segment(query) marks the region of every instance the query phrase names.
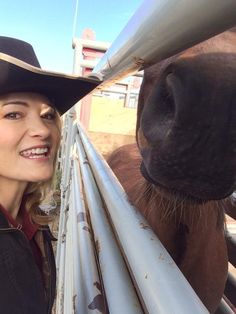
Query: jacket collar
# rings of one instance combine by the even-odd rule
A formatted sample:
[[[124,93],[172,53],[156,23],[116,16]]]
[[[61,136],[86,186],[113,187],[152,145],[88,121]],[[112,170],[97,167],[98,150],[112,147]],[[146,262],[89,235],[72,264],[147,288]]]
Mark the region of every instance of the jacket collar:
[[[4,214],[0,211],[0,229],[10,228],[8,227],[10,227],[9,223]]]

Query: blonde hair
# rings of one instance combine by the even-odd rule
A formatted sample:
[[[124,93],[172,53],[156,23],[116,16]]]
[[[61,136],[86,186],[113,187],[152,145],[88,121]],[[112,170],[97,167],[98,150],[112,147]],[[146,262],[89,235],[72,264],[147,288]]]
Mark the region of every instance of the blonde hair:
[[[39,207],[40,203],[43,201],[50,190],[52,186],[53,178],[55,173],[57,162],[57,156],[56,154],[54,161],[54,170],[52,178],[50,178],[50,180],[44,182],[30,183],[29,184],[26,190],[24,195],[25,199],[25,207],[29,214],[33,222],[34,222],[40,225],[45,225],[51,222],[55,218],[51,215],[48,215],[43,212]],[[55,110],[56,114],[55,123],[58,128],[58,131],[60,135],[61,133],[61,121],[59,113]],[[57,146],[57,151],[58,151],[60,144],[60,140],[61,136],[59,135]]]

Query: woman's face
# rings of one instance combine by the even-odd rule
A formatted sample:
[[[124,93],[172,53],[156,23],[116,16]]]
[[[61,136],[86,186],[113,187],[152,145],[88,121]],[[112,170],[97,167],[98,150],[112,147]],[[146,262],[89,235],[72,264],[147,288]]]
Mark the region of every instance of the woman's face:
[[[51,106],[50,102],[46,97],[39,94],[21,92],[23,93],[10,93],[0,97],[0,182],[5,179],[13,181],[23,182],[25,183],[47,181],[52,177],[54,169],[54,162],[60,136],[57,120],[57,114]]]

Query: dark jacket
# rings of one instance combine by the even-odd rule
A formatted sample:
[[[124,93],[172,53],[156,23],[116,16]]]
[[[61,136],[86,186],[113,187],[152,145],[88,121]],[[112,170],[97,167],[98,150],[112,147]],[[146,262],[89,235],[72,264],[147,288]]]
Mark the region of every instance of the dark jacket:
[[[4,215],[0,211],[0,314],[47,314],[51,313],[52,308],[55,295],[56,273],[55,262],[51,242],[54,239],[48,227],[44,227],[37,231],[35,235],[35,239],[41,251],[43,259],[43,276],[37,266],[28,240],[23,232],[15,228],[10,227],[8,222]]]

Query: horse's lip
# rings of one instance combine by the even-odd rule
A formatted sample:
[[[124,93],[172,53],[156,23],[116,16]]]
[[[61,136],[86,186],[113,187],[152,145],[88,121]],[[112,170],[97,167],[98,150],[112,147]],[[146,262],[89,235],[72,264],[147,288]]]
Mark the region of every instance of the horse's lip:
[[[140,169],[141,173],[146,180],[151,183],[155,185],[159,185],[157,182],[150,177],[145,166],[143,162],[141,162]]]
[[[188,201],[188,202],[196,204],[196,203],[201,204],[207,202],[208,200],[201,198],[189,195],[182,191],[175,189],[166,187],[166,186],[151,178],[147,171],[147,170],[143,162],[142,162],[140,166],[140,169],[141,173],[146,180],[157,188],[161,189],[163,191],[167,198],[169,197],[173,198],[173,196],[176,200],[176,198],[180,201]]]

